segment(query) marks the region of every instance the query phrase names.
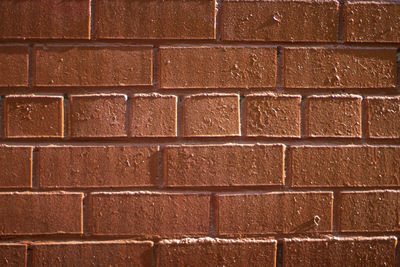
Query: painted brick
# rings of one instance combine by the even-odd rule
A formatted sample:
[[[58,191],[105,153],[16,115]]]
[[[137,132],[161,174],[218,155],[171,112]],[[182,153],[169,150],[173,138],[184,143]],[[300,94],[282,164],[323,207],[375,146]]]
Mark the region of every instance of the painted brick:
[[[16,266],[14,267],[22,266],[26,266],[27,264],[27,247],[25,244],[9,243],[4,243],[0,244],[0,265],[3,266]]]
[[[177,97],[175,96],[151,94],[137,94],[132,97],[131,102],[130,116],[131,120],[130,125],[130,136],[141,137],[150,137],[177,136]]]
[[[162,240],[157,247],[157,266],[244,266],[275,266],[276,258],[275,258],[277,246],[276,240],[251,240],[247,239],[241,240],[216,239],[210,238],[201,238],[199,239]]]
[[[343,7],[344,27],[344,35],[343,39],[348,42],[400,42],[400,3],[395,1],[381,1],[377,2],[371,1],[347,1]]]
[[[33,243],[32,250],[32,266],[151,266],[152,262],[152,251],[153,243],[148,241],[117,240],[119,241],[112,241],[62,242],[53,242]]]
[[[149,47],[123,46],[106,47],[96,46],[36,46],[34,50],[33,73],[34,81],[34,85],[39,86],[123,86],[146,85],[152,85],[152,49]]]
[[[400,97],[369,97],[366,102],[367,104],[367,119],[368,123],[367,128],[369,138],[400,138]]]
[[[361,96],[351,95],[328,95],[326,96],[311,96],[306,98],[306,131],[308,136],[315,137],[361,137],[361,106],[362,100]]]
[[[246,135],[249,136],[284,137],[300,137],[300,112],[301,96],[297,95],[262,94],[246,95],[244,102],[245,111],[244,112],[246,129]]]
[[[160,84],[161,88],[197,88],[201,89],[208,88],[253,88],[264,87],[273,88],[276,84],[276,73],[277,55],[276,48],[268,47],[250,47],[218,46],[164,47],[160,47]]]
[[[79,193],[54,193],[35,193],[31,192],[17,193],[12,193],[0,192],[0,219],[0,235],[20,235],[43,234],[82,234],[82,206],[83,194]]]
[[[2,20],[0,27],[0,38],[5,39],[71,39],[89,39],[89,24],[90,16],[89,12],[90,6],[90,0],[57,1],[51,0],[14,1],[10,0],[0,1],[0,16]]]
[[[0,188],[28,188],[32,186],[32,159],[33,147],[25,146],[0,146]]]
[[[283,85],[287,88],[388,88],[392,88],[396,87],[396,50],[389,48],[371,48],[354,48],[356,49],[340,48],[335,49],[327,48],[287,48],[283,48]]]
[[[215,39],[215,9],[216,5],[215,0],[201,0],[167,1],[160,0],[152,1],[111,0],[110,0],[98,0],[95,5],[96,15],[96,35],[98,38],[113,39]]]
[[[208,234],[209,229],[210,211],[210,195],[206,194],[182,193],[170,193],[122,192],[120,193],[94,193],[90,195],[88,211],[88,229],[91,234],[96,235],[135,235],[149,237],[195,236]]]
[[[220,186],[283,185],[284,181],[284,153],[285,147],[282,145],[204,145],[202,146],[169,146],[165,148],[163,153],[164,167],[164,182],[166,186]]]
[[[5,136],[11,138],[34,138],[59,137],[63,137],[64,120],[63,101],[63,96],[49,96],[19,95],[13,95],[5,97],[5,114],[4,118],[5,122]]]
[[[123,137],[127,136],[127,96],[120,94],[101,94],[97,95],[76,95],[70,96],[69,111],[69,132],[72,137]]]
[[[329,192],[273,192],[271,193],[257,193],[219,194],[216,196],[217,216],[217,231],[219,235],[230,236],[277,233],[299,233],[322,232],[332,232],[333,193]]]
[[[244,41],[272,41],[295,42],[333,42],[337,40],[338,18],[338,11],[339,5],[338,1],[314,1],[306,0],[284,1],[233,1],[229,0],[223,2],[221,19],[222,29],[222,40]]]
[[[144,146],[68,146],[56,147],[52,147],[39,147],[37,157],[37,177],[40,188],[72,188],[115,187],[144,186],[149,186],[157,184],[158,170],[158,146],[142,147]]]
[[[183,99],[182,109],[183,117],[182,121],[183,125],[183,134],[186,136],[233,136],[240,135],[239,95],[217,94],[204,94],[202,95],[196,95],[188,96]]]
[[[13,47],[9,46],[0,46],[0,86],[8,87],[15,86],[28,86],[28,47],[24,46],[17,46]],[[5,1],[1,1],[0,5]],[[2,12],[0,7],[0,13]]]
[[[283,256],[284,266],[294,266],[298,267],[307,266],[330,266],[334,267],[347,266],[395,266],[395,259],[397,238],[388,236],[390,237],[349,237],[318,239],[302,238],[284,239],[283,248]]]
[[[385,186],[396,186],[400,185],[400,148],[393,146],[295,146],[289,148],[290,161],[289,168],[291,185],[297,187],[362,187]]]

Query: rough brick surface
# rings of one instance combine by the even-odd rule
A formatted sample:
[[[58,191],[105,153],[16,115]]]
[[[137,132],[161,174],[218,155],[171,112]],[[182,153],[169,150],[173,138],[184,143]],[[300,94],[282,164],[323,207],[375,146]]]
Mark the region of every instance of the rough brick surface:
[[[332,231],[332,222],[333,194],[329,192],[274,192],[272,193],[260,193],[220,194],[216,196],[217,200],[217,229],[219,235],[236,236],[256,234],[279,233],[299,233],[322,232],[328,232]]]
[[[345,238],[311,239],[295,238],[297,239],[285,239],[283,245],[283,252],[284,266],[294,266],[298,267],[307,266],[325,266],[340,267],[345,263],[346,266],[395,266],[395,259],[397,238],[393,237],[347,237]]]
[[[123,240],[119,241],[75,242],[57,242],[33,243],[32,250],[32,266],[119,266],[151,266],[152,260],[152,251],[153,243],[127,240]]]
[[[98,0],[96,3],[96,35],[98,38],[115,39],[215,39],[215,0],[196,0],[174,1],[166,1],[162,0],[150,1],[112,0]]]
[[[344,24],[344,40],[348,42],[400,42],[400,3],[397,1],[347,1],[344,6],[343,10]]]
[[[69,130],[71,137],[122,137],[127,136],[127,118],[126,114],[127,110],[127,95],[114,94],[112,95],[74,95],[70,97],[70,101],[69,110],[70,114],[69,119]]]
[[[27,188],[31,187],[32,183],[32,155],[33,147],[23,146],[0,146],[0,188]]]
[[[94,193],[90,195],[88,217],[88,228],[90,233],[96,235],[130,235],[150,237],[157,237],[207,235],[209,230],[210,202],[210,197],[208,194],[174,193],[157,193],[135,192],[123,192],[119,193]]]
[[[63,137],[64,117],[63,100],[63,96],[30,96],[16,95],[14,96],[7,96],[5,99],[5,128],[5,136],[11,138],[21,138],[44,137]]]
[[[400,138],[400,97],[371,97],[367,99],[367,121],[368,137],[373,138]]]
[[[308,136],[315,137],[361,137],[361,103],[362,99],[360,96],[332,95],[326,96],[311,96],[306,98],[306,131]]]
[[[205,94],[203,95],[198,95],[188,96],[183,99],[182,110],[183,116],[182,120],[183,126],[183,134],[186,136],[231,136],[240,135],[240,131],[239,96],[237,95]]]
[[[338,17],[338,9],[339,5],[338,1],[312,1],[306,0],[284,1],[235,1],[229,0],[223,2],[222,7],[221,21],[222,27],[222,39],[238,41],[246,40],[251,41],[273,41],[296,42],[326,42],[337,40]]]
[[[283,48],[283,86],[289,88],[392,88],[396,87],[396,49],[364,48],[349,49],[339,48],[335,49],[327,48],[292,48]]]
[[[266,94],[264,95],[257,94],[246,96],[244,101],[245,113],[246,136],[287,137],[300,137],[300,110],[301,96],[295,95],[284,95]]]
[[[163,159],[164,161],[164,183],[168,186],[232,186],[255,185],[282,185],[284,182],[284,146],[280,145],[223,145],[217,146],[169,146],[164,149]]]
[[[159,243],[157,257],[157,266],[244,266],[251,264],[253,266],[260,266],[271,267],[275,266],[276,258],[275,260],[277,242],[274,240],[234,240],[222,239],[203,238],[199,239],[166,240]]]
[[[271,88],[275,86],[276,82],[276,75],[277,53],[275,48],[267,47],[247,47],[219,46],[215,47],[197,46],[191,47],[160,47],[160,82],[161,88],[222,88],[226,87],[239,88],[243,87],[248,88],[266,87]]]
[[[1,192],[0,195],[0,222],[0,235],[20,235],[43,234],[78,234],[82,233],[82,204],[83,194],[79,193],[58,193],[54,192],[48,193],[15,193]]]
[[[177,97],[170,95],[144,94],[136,94],[131,98],[130,120],[130,135],[133,136],[138,137],[177,136]]]
[[[28,86],[28,47],[24,46],[14,46],[16,47],[8,46],[0,46],[0,86]],[[0,2],[0,6],[1,5],[4,1]]]
[[[133,46],[98,47],[94,46],[37,46],[34,50],[34,84],[37,86],[117,86],[152,85],[152,49]]]
[[[0,244],[0,265],[3,266],[10,266],[14,267],[22,266],[26,266],[27,262],[27,246],[23,244],[9,243],[4,243]]]

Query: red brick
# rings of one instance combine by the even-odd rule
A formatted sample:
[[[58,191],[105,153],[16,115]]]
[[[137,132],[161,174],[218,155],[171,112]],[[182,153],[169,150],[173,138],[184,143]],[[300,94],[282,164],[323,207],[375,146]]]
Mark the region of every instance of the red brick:
[[[236,240],[204,238],[198,239],[164,240],[157,245],[157,266],[244,266],[275,266],[276,260],[275,256],[276,252],[277,244],[276,240],[260,240],[240,239]]]
[[[189,47],[160,47],[160,84],[161,88],[197,88],[201,89],[208,88],[251,88],[264,87],[273,88],[276,84],[276,73],[277,55],[276,48],[268,47],[261,47],[209,46],[193,46]]]
[[[368,138],[400,138],[400,97],[396,97],[371,97],[367,98],[367,119],[368,123],[367,127],[368,131]]]
[[[0,188],[28,188],[32,186],[32,157],[33,147],[23,146],[0,146]]]
[[[287,88],[392,88],[396,87],[396,50],[389,48],[356,48],[352,49],[344,48],[299,48],[283,48],[283,85]]]
[[[40,188],[68,188],[113,187],[144,186],[149,186],[157,183],[159,157],[158,152],[159,148],[156,146],[147,147],[137,146],[64,146],[60,147],[39,147],[38,150],[37,176]]]
[[[232,94],[203,94],[201,95],[196,95],[188,96],[183,99],[182,109],[183,117],[182,121],[183,125],[183,134],[186,136],[235,136],[240,135],[240,131],[239,96]]]
[[[63,100],[63,96],[49,96],[19,95],[5,96],[5,135],[10,138],[34,138],[59,137],[63,137],[64,119]]]
[[[215,39],[215,0],[196,0],[174,1],[166,1],[162,0],[150,1],[112,0],[98,0],[95,5],[96,15],[96,35],[98,38],[113,39]]]
[[[0,192],[0,219],[0,235],[20,235],[43,234],[82,234],[82,206],[83,194],[79,193],[67,193],[63,192],[57,193],[35,193],[31,192],[15,193],[8,193]]]
[[[69,132],[72,137],[123,137],[127,136],[127,96],[120,94],[99,94],[97,95],[74,95],[70,97]]]
[[[361,104],[362,100],[361,96],[351,95],[326,95],[324,96],[311,96],[306,98],[306,131],[308,136],[315,137],[361,137]]]
[[[344,35],[343,39],[348,42],[400,42],[400,3],[395,1],[347,1],[343,7],[344,27]]]
[[[289,174],[291,182],[291,186],[300,187],[355,187],[396,186],[400,186],[400,147],[391,146],[296,146],[289,148],[290,157]]]
[[[217,228],[218,234],[228,236],[277,233],[298,233],[321,232],[332,232],[333,194],[330,192],[272,192],[270,193],[257,193],[219,194],[216,196],[217,202]]]
[[[302,238],[284,239],[283,248],[283,261],[284,266],[302,267],[303,266],[330,266],[334,267],[349,266],[395,266],[395,259],[397,238],[393,237],[333,237],[335,238],[318,239]]]
[[[229,0],[223,2],[221,19],[222,29],[222,40],[228,40],[239,41],[243,40],[250,41],[272,41],[295,42],[333,42],[337,40],[338,18],[338,9],[339,5],[338,1],[314,1],[306,0],[284,1],[233,1]]]
[[[106,241],[66,242],[53,242],[33,243],[32,250],[32,266],[151,266],[152,262],[152,253],[153,243],[148,241],[117,240],[119,241]]]
[[[152,85],[152,49],[148,48],[133,46],[116,46],[112,47],[92,46],[37,46],[34,50],[33,73],[34,81],[34,85],[39,86],[122,86],[145,85]]]
[[[8,87],[13,86],[28,86],[28,47],[24,46],[11,47],[9,46],[0,46],[0,86],[4,86]],[[0,1],[0,7],[3,2],[5,1]],[[5,18],[3,17],[0,14],[0,17]],[[9,15],[5,17],[10,17]],[[1,7],[0,12],[1,13]],[[1,28],[2,23],[0,27]]]
[[[23,244],[9,243],[4,243],[0,244],[0,265],[3,266],[16,266],[14,267],[22,266],[26,266],[27,264],[27,246]]]
[[[149,237],[182,236],[204,235],[208,234],[209,229],[210,211],[210,195],[206,194],[183,193],[127,192],[113,193],[94,193],[90,195],[90,201],[88,209],[88,228],[90,233],[96,235],[135,235]]]
[[[282,145],[205,145],[201,146],[169,146],[164,149],[164,183],[168,186],[233,186],[266,185],[283,185],[284,181],[284,153],[285,147]]]
[[[400,191],[388,190],[377,190],[375,191],[353,191],[343,192],[340,194],[339,223],[339,228],[341,232],[360,232],[383,231],[397,231],[400,229],[399,220],[399,210]]]
[[[245,97],[244,103],[245,111],[244,111],[246,130],[246,135],[249,136],[284,137],[300,137],[300,110],[301,96],[297,95],[264,94],[253,94]]]
[[[152,94],[137,94],[133,96],[131,103],[131,110],[130,115],[131,119],[130,126],[130,135],[137,137],[146,137],[177,136],[177,97],[175,96]]]
[[[63,1],[43,0],[30,1],[26,0],[21,1],[5,0],[0,2],[0,16],[2,19],[0,26],[0,38],[5,39],[24,39],[28,38],[41,39],[89,39],[90,0]]]

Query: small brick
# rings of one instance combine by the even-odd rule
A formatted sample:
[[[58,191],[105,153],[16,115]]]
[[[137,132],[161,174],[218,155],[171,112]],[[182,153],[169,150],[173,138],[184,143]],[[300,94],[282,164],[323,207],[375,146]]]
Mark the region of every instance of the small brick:
[[[0,192],[0,226],[0,235],[20,235],[43,234],[82,234],[82,206],[83,194],[79,193],[33,193],[29,192],[19,193],[6,193]]]
[[[9,243],[1,243],[0,246],[0,265],[3,266],[16,266],[14,267],[22,266],[26,266],[27,264],[27,245],[23,244]]]
[[[152,49],[147,47],[125,46],[106,47],[96,46],[36,46],[34,50],[33,73],[34,81],[34,85],[39,86],[123,86],[146,85],[152,85]]]
[[[64,118],[63,101],[63,96],[39,96],[29,95],[25,96],[21,95],[15,95],[13,96],[6,96],[5,101],[5,136],[11,138],[38,138],[63,137]]]
[[[135,235],[147,237],[184,236],[195,236],[208,234],[209,229],[210,211],[210,195],[189,193],[182,194],[178,193],[158,193],[136,192],[123,192],[119,193],[94,193],[90,195],[88,211],[88,229],[91,234],[98,235]]]
[[[182,108],[183,118],[183,134],[186,136],[235,136],[240,135],[240,128],[239,99],[239,95],[217,94],[205,94],[201,95],[186,96],[183,100]]]
[[[123,137],[127,136],[127,96],[120,94],[112,94],[106,95],[101,94],[99,95],[74,95],[70,97],[70,101],[69,132],[72,137]]]
[[[162,0],[150,1],[112,0],[98,0],[95,5],[96,15],[96,37],[104,39],[215,39],[215,11],[216,5],[215,0],[196,0],[174,1],[166,1]]]
[[[230,236],[277,233],[299,233],[322,232],[332,232],[333,194],[330,192],[273,192],[271,193],[261,193],[219,194],[216,196],[217,216],[217,232],[221,235]]]
[[[0,16],[2,19],[0,26],[0,38],[5,39],[24,39],[28,38],[32,39],[89,39],[90,0],[61,1],[47,0],[17,1],[5,0],[0,2]]]
[[[247,266],[275,266],[276,260],[275,256],[277,248],[277,244],[276,240],[262,240],[240,239],[236,240],[228,239],[199,238],[201,239],[163,240],[157,245],[157,266]]]
[[[246,136],[286,137],[300,137],[300,112],[301,96],[295,95],[285,95],[267,94],[263,95],[259,94],[255,94],[246,96],[244,101],[245,111]]]
[[[361,137],[361,106],[362,100],[361,96],[351,95],[329,95],[327,96],[311,96],[306,98],[306,132],[308,136],[315,137]]]
[[[149,186],[157,183],[159,157],[158,152],[159,148],[156,146],[149,147],[129,146],[65,146],[61,147],[38,147],[37,177],[40,188],[69,188],[114,187],[143,186]]]
[[[289,148],[290,161],[289,170],[290,174],[291,186],[300,187],[349,187],[400,186],[400,147],[391,146],[296,146]]]
[[[347,1],[343,7],[344,29],[343,37],[345,41],[350,42],[400,42],[400,3],[397,1]]]
[[[399,222],[399,213],[400,209],[399,205],[400,195],[400,191],[388,190],[378,190],[374,191],[355,191],[343,192],[340,194],[339,223],[339,228],[341,232],[360,232],[383,231],[399,231],[400,227]]]
[[[255,88],[262,87],[273,88],[276,84],[276,73],[277,55],[276,48],[268,47],[245,47],[221,46],[215,47],[197,46],[199,47],[160,47],[160,84],[161,88],[196,88],[200,89],[209,88]]]
[[[8,87],[13,86],[28,86],[28,47],[24,46],[11,47],[9,46],[0,46],[0,86]],[[0,7],[3,2],[5,1],[0,1]],[[0,14],[1,14],[1,7],[0,9]],[[0,17],[5,18],[0,15]],[[10,17],[9,15],[5,17]]]
[[[71,242],[55,242],[33,243],[32,250],[32,266],[118,266],[152,266],[152,253],[153,243],[148,241],[140,241],[122,240],[120,241],[101,241]]]
[[[283,185],[284,181],[284,153],[285,147],[282,145],[205,145],[201,146],[169,146],[164,149],[164,182],[166,186],[233,186],[266,185]]]
[[[338,11],[339,5],[338,1],[314,1],[306,0],[284,1],[245,1],[229,0],[223,2],[221,19],[222,29],[222,40],[228,40],[239,41],[243,40],[248,41],[272,41],[295,42],[333,42],[337,40],[338,18]]]
[[[367,101],[367,119],[368,123],[367,127],[368,131],[368,138],[400,138],[400,97],[368,97],[366,103]]]
[[[283,248],[283,261],[284,266],[302,267],[311,266],[330,266],[334,267],[349,266],[395,266],[396,245],[397,241],[396,237],[387,236],[389,237],[338,237],[322,239],[306,238],[284,239]]]
[[[396,75],[396,50],[389,48],[354,48],[356,49],[340,48],[335,49],[327,48],[287,48],[283,48],[283,85],[287,88],[389,88],[395,88],[397,80]]]
[[[131,119],[130,126],[130,135],[137,137],[152,137],[177,136],[177,96],[168,96],[153,94],[138,94],[133,96],[131,103],[131,110],[130,115]]]
[[[0,146],[0,188],[30,188],[32,185],[32,159],[33,147],[29,147],[27,146],[23,147],[11,146]]]

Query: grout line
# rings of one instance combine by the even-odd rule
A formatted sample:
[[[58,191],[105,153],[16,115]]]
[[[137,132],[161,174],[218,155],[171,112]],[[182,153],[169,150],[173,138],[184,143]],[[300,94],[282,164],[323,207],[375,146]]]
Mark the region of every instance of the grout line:
[[[282,47],[278,46],[277,49],[277,58],[276,81],[276,92],[281,93],[283,93],[283,78],[282,73],[283,67],[284,61],[283,63]]]
[[[82,226],[83,236],[89,236],[88,229],[88,206],[89,198],[88,193],[84,193],[84,196],[82,202]]]
[[[33,260],[32,251],[32,247],[29,243],[27,246],[26,259],[26,267],[30,267],[33,266]]]
[[[286,190],[289,190],[292,184],[291,178],[290,167],[289,169],[290,163],[290,149],[292,149],[288,146],[285,147],[284,156],[284,186]]]
[[[339,43],[344,43],[343,39],[344,35],[344,16],[343,12],[344,0],[339,0],[338,17],[338,33],[337,38]]]
[[[159,69],[160,61],[160,54],[159,45],[158,47],[157,45],[153,47],[152,69],[152,84],[155,90],[158,91],[160,88],[160,67]]]
[[[152,253],[152,267],[160,266],[161,264],[158,263],[157,253],[159,248],[158,247],[158,243],[156,242],[155,241],[153,246]]]
[[[96,36],[95,19],[95,0],[90,0],[89,7],[90,24],[89,27],[89,36],[90,40],[96,40]]]
[[[183,137],[183,125],[184,121],[183,114],[184,110],[183,109],[183,98],[182,96],[178,96],[177,101],[177,138]]]
[[[32,152],[32,190],[36,191],[37,190],[39,189],[39,183],[37,174],[38,170],[38,149],[39,148],[35,147]]]
[[[277,243],[276,260],[276,265],[274,266],[278,267],[282,267],[283,265],[283,241],[281,240],[280,239]]]
[[[33,62],[34,58],[33,53],[33,44],[30,44],[28,48],[28,88],[33,88]]]
[[[222,28],[221,24],[222,8],[223,0],[218,0],[216,1],[215,12],[215,23],[214,27],[215,29],[216,43],[221,42]]]
[[[64,94],[63,103],[64,101],[63,110],[63,119],[64,123],[63,128],[63,138],[67,140],[70,139],[70,131],[71,129],[69,117],[70,109],[69,102],[69,96],[68,94]]]
[[[368,122],[369,120],[368,116],[369,117],[367,105],[368,105],[367,101],[363,96],[361,103],[361,137],[364,141],[365,140],[369,138],[369,126]]]
[[[217,203],[218,205],[217,198],[217,197],[215,193],[212,193],[210,197],[210,216],[209,233],[211,237],[217,237],[219,232],[218,223],[218,208]]]
[[[128,137],[131,137],[132,133],[131,132],[131,126],[133,122],[132,116],[133,118],[133,116],[131,108],[132,108],[132,97],[129,95],[127,95],[126,106],[125,121],[126,119],[125,125],[126,129],[125,131]]]
[[[240,95],[239,104],[239,135],[242,136],[247,136],[246,123],[246,119],[245,102],[245,97],[244,95]]]
[[[307,138],[307,130],[308,132],[307,125],[307,105],[306,96],[302,96],[301,98],[300,111],[300,125],[301,139],[304,139],[306,136]]]
[[[400,247],[399,242],[400,236],[397,236],[397,238],[395,250],[395,266],[400,266]]]
[[[340,203],[340,190],[336,189],[334,189],[333,192],[333,196],[332,219],[332,230],[334,234],[336,234],[340,233],[339,229],[339,225]]]
[[[6,118],[7,114],[5,114],[5,96],[0,96],[0,136],[2,137],[6,137]]]
[[[165,170],[164,161],[164,150],[166,149],[165,146],[160,146],[160,150],[158,154],[158,166],[159,166],[158,170],[158,174],[157,181],[158,187],[163,188],[164,188],[166,180],[166,178],[164,174]]]

